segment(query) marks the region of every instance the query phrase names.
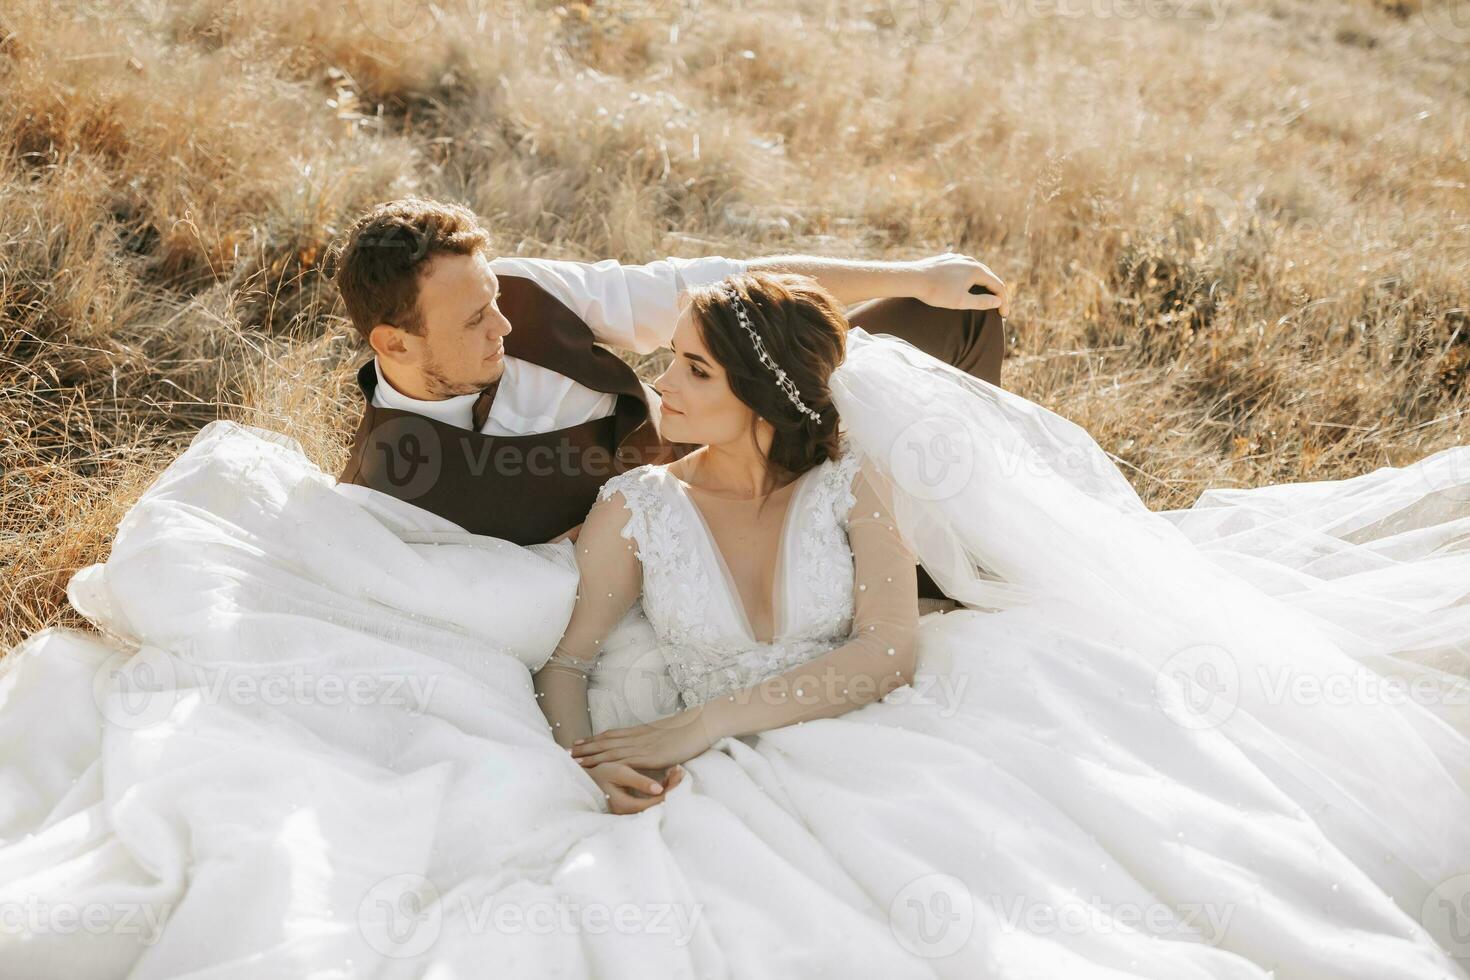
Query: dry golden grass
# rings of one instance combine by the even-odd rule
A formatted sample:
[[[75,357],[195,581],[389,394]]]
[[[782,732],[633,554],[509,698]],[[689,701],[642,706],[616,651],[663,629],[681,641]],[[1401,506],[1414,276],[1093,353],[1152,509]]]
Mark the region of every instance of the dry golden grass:
[[[334,236],[359,209],[410,192],[464,200],[488,221],[501,251],[585,259],[791,252],[906,257],[952,248],[982,257],[1015,287],[1005,384],[1088,426],[1153,507],[1186,507],[1203,487],[1346,477],[1470,441],[1470,301],[1470,30],[1456,31],[1455,10],[1406,0],[1192,0],[1180,3],[866,0],[695,6],[686,0],[628,0],[590,5],[447,0],[434,4],[263,0],[7,0],[0,18],[0,649],[43,626],[70,621],[63,586],[74,569],[104,557],[119,516],[206,420],[231,417],[286,431],[334,473],[356,413],[350,371],[361,356],[319,267]]]

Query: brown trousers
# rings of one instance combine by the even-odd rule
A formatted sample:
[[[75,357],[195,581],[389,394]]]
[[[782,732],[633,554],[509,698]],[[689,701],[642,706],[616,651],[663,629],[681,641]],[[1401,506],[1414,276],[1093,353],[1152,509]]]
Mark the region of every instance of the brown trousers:
[[[866,301],[848,310],[847,317],[851,323],[871,333],[885,333],[900,337],[934,357],[998,386],[1001,382],[1001,367],[1004,349],[1004,322],[997,311],[959,310],[936,308],[912,298],[884,298]]]
[[[1004,322],[997,311],[959,310],[934,308],[914,298],[886,298],[866,301],[847,312],[850,323],[874,334],[891,334],[909,342],[934,357],[999,386],[1004,348]],[[939,599],[947,598],[921,565],[918,569],[918,594],[920,598]]]

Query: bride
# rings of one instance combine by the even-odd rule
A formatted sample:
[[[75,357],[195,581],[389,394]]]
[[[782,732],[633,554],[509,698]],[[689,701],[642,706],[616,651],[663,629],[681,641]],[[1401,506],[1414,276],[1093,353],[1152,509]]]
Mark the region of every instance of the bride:
[[[662,400],[661,434],[672,441],[703,446],[670,466],[642,466],[606,482],[576,541],[581,587],[566,633],[537,679],[557,739],[584,761],[618,812],[635,812],[659,801],[660,786],[641,802],[626,792],[626,765],[661,770],[696,757],[722,736],[746,735],[839,713],[884,696],[912,680],[917,622],[916,560],[895,528],[877,477],[839,444],[838,414],[824,396],[825,417],[802,400],[799,389],[820,390],[842,359],[846,327],[836,303],[809,279],[755,273],[738,279],[761,292],[742,301],[734,281],[694,290],[673,334],[674,360],[654,384]],[[640,596],[687,710],[643,729],[608,732],[591,741],[585,682],[601,643]],[[772,346],[792,365],[788,373],[771,358]],[[697,323],[711,323],[708,343]]]
[[[848,874],[879,895],[898,876],[926,883],[919,905],[965,908],[990,900],[985,922],[944,957],[977,977],[1044,961],[999,911],[1075,905],[1090,934],[1067,943],[1092,962],[1169,975],[1461,976],[1452,956],[1468,954],[1463,901],[1470,863],[1470,759],[1464,679],[1422,660],[1465,654],[1470,553],[1466,449],[1426,461],[1408,488],[1297,488],[1299,503],[1259,521],[1245,506],[1214,522],[1208,505],[1185,528],[1218,540],[1221,525],[1242,540],[1224,571],[1167,521],[1149,513],[1090,439],[1062,419],[895,340],[847,330],[835,303],[810,281],[756,273],[695,290],[674,334],[674,360],[657,382],[668,439],[705,446],[671,465],[641,467],[607,482],[576,543],[582,583],[568,630],[537,679],[556,736],[594,775],[616,809],[641,810],[660,801],[658,785],[640,802],[606,774],[691,763],[695,787],[665,804],[722,792],[714,749],[738,760],[752,750],[779,773],[783,806],[801,818]],[[591,736],[584,686],[604,637],[640,595],[685,707],[668,717]],[[917,615],[913,550],[950,594],[999,612]],[[1393,697],[1392,675],[1414,678],[1425,706]],[[1169,944],[1121,920],[1157,913]],[[1320,522],[1315,541],[1287,531],[1287,516]],[[1354,605],[1366,593],[1379,603],[1378,621]],[[1060,957],[1041,975],[1080,971]],[[914,696],[948,680],[945,699]],[[926,934],[899,935],[912,948]]]
[[[1470,626],[1470,446],[1344,481],[1208,492],[1188,511],[1150,513],[1096,442],[1069,421],[887,337],[849,328],[829,298],[803,280],[756,274],[697,290],[675,334],[675,361],[660,379],[666,436],[708,444],[671,467],[640,467],[609,480],[575,543],[516,548],[364,487],[337,485],[282,436],[221,421],[207,426],[122,520],[110,557],[71,580],[70,599],[103,636],[54,629],[35,636],[0,664],[0,976],[224,978],[246,976],[1252,977],[1470,977],[1470,716],[1463,673]],[[915,598],[916,559],[961,608],[920,614]]]

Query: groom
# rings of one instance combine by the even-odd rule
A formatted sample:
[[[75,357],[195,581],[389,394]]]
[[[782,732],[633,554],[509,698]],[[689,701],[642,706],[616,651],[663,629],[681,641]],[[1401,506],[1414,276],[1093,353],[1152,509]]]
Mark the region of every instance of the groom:
[[[363,485],[414,503],[469,530],[526,545],[574,536],[606,478],[645,463],[668,463],[697,447],[666,442],[659,434],[660,399],[628,363],[596,342],[644,354],[666,345],[677,321],[681,291],[749,269],[809,274],[851,309],[850,321],[871,333],[890,333],[965,371],[998,385],[1008,298],[1004,284],[979,262],[952,253],[912,262],[874,263],[797,256],[736,260],[721,257],[671,258],[637,266],[490,255],[489,237],[474,214],[460,205],[410,198],[378,205],[353,223],[338,254],[335,278],[349,318],[375,354],[356,374],[365,405],[340,482]],[[920,568],[920,597],[944,597]]]

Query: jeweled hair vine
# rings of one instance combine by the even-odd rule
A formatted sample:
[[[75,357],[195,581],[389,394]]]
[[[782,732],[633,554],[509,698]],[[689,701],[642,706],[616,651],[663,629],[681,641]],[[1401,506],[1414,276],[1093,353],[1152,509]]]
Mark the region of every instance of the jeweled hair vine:
[[[724,284],[723,292],[729,300],[740,324],[749,336],[758,358],[775,376],[778,385],[797,408],[814,421],[820,422],[821,414],[803,402],[798,388],[783,369],[776,363],[767,350],[761,337],[754,327],[748,313],[733,284]]]

